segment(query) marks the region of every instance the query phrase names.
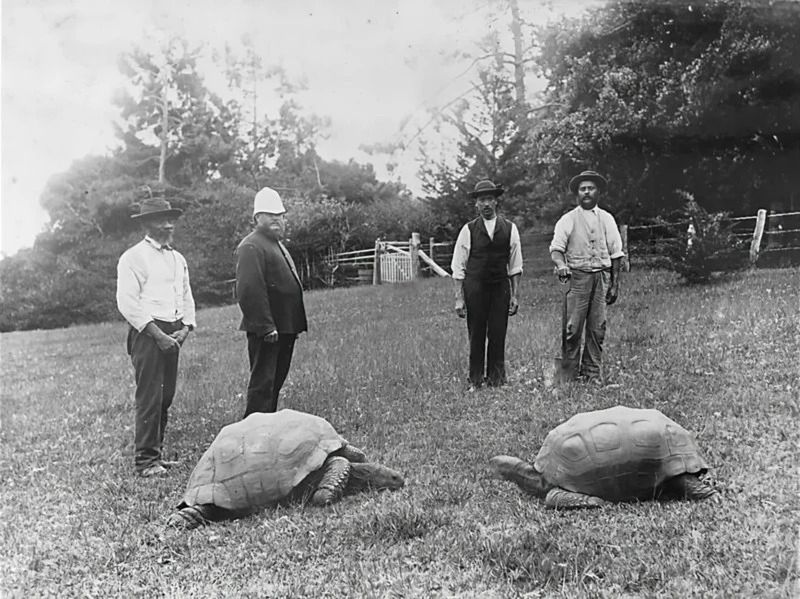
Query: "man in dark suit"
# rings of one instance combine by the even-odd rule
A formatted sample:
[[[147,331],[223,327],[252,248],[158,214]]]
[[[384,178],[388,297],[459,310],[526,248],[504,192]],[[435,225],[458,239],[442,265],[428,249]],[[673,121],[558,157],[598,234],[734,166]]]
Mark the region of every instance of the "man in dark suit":
[[[266,186],[255,195],[253,215],[255,230],[243,239],[236,250],[236,291],[239,305],[243,315],[240,330],[246,331],[250,370],[245,417],[254,412],[276,412],[279,392],[289,372],[295,341],[298,334],[307,330],[302,288],[293,260],[281,240],[285,233],[285,209],[278,192]]]
[[[503,385],[506,380],[504,352],[508,317],[518,312],[518,285],[522,270],[522,258],[519,233],[515,224],[497,214],[498,197],[505,191],[489,180],[477,182],[474,191],[468,194],[474,199],[478,217],[462,227],[456,242],[451,265],[456,294],[455,311],[460,318],[466,317],[470,344],[469,361],[469,379],[472,389],[480,388],[484,382],[495,387]]]

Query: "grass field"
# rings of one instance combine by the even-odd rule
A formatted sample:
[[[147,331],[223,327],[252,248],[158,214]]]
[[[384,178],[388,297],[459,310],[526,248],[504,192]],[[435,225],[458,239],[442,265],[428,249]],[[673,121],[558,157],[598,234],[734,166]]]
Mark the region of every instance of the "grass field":
[[[5,597],[781,597],[798,596],[800,408],[800,269],[749,272],[736,280],[700,288],[684,288],[671,273],[640,271],[625,276],[620,303],[611,308],[605,370],[610,385],[599,390],[576,384],[546,391],[542,379],[559,347],[559,290],[551,278],[524,278],[520,314],[511,321],[507,355],[511,384],[499,390],[466,393],[466,329],[451,311],[452,283],[443,280],[307,294],[311,332],[301,337],[281,405],[320,414],[371,457],[406,473],[407,485],[401,491],[356,495],[328,508],[286,507],[184,533],[164,528],[165,520],[179,501],[192,466],[222,426],[240,418],[247,360],[236,307],[204,310],[182,354],[180,384],[166,441],[168,457],[179,456],[183,464],[161,480],[137,480],[132,470],[132,370],[124,349],[124,325],[118,323],[2,335],[1,595]],[[623,504],[586,512],[552,512],[508,483],[490,478],[486,460],[499,452],[533,458],[547,431],[575,412],[618,405],[658,408],[696,433],[720,492],[716,501]]]

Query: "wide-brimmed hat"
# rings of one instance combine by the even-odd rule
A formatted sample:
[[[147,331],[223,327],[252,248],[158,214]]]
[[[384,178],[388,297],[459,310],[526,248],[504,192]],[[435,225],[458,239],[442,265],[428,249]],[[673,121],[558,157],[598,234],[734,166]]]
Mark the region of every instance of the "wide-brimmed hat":
[[[575,176],[569,181],[569,188],[572,193],[577,193],[577,189],[580,182],[585,180],[589,180],[595,183],[600,191],[605,191],[607,184],[607,180],[600,174],[594,171],[586,170]]]
[[[490,180],[481,180],[476,184],[474,189],[472,192],[468,192],[469,197],[474,198],[480,195],[492,195],[496,197],[502,195],[505,191],[502,186],[497,186]]]
[[[178,217],[184,212],[176,208],[172,208],[169,202],[163,199],[153,197],[142,200],[139,206],[139,213],[131,216],[132,219],[139,219],[144,220],[155,217]]]

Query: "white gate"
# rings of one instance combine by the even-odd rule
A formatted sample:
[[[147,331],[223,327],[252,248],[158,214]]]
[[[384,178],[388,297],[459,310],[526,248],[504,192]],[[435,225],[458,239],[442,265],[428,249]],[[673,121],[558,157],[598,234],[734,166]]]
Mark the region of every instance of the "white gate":
[[[385,253],[380,255],[380,270],[381,282],[392,283],[398,283],[412,280],[412,265],[410,255],[399,253]]]

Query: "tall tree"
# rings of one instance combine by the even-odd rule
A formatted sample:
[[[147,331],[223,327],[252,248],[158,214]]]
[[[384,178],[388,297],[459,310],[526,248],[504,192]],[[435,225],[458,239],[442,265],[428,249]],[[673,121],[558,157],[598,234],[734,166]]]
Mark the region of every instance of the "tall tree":
[[[115,100],[120,109],[123,126],[117,126],[117,133],[127,151],[131,153],[131,161],[139,165],[139,173],[148,172],[151,163],[158,163],[158,182],[162,184],[186,185],[220,175],[231,161],[235,150],[235,117],[219,97],[208,89],[198,69],[198,61],[203,47],[191,48],[185,40],[173,39],[156,53],[137,48],[121,57],[119,63],[120,69],[130,80],[129,88],[121,91]]]
[[[561,23],[542,33],[543,47],[539,66],[549,79],[548,99],[556,107],[541,123],[525,152],[538,175],[550,181],[554,191],[559,190],[570,175],[586,167],[596,168],[611,176],[616,210],[625,220],[640,219],[676,209],[682,200],[676,190],[688,190],[708,209],[750,213],[770,195],[796,197],[800,174],[790,164],[800,163],[800,8],[793,2],[752,3],[734,0],[706,0],[698,2],[640,3],[614,1],[580,19]]]

